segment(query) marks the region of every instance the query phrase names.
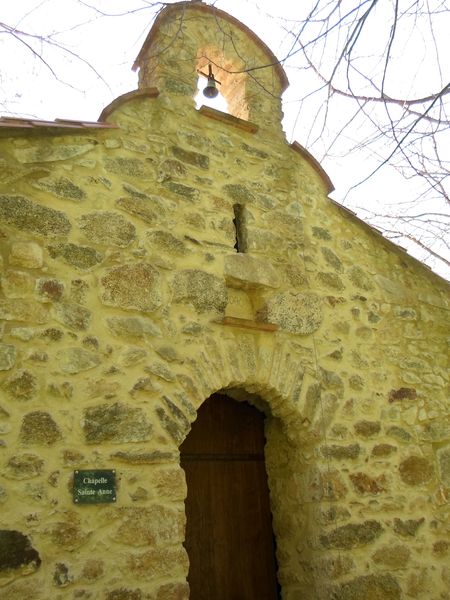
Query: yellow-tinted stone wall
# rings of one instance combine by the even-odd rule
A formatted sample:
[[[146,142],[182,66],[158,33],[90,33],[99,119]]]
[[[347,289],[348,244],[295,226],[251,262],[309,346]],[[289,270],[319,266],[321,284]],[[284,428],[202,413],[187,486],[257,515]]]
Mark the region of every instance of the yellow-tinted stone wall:
[[[303,153],[288,145],[280,135],[281,125],[250,131],[241,121],[209,110],[195,111],[189,86],[185,92],[169,84],[158,94],[131,94],[106,112],[115,129],[69,129],[8,130],[0,140],[0,246],[1,266],[0,315],[0,599],[176,600],[188,597],[188,557],[183,547],[186,486],[178,451],[202,402],[217,390],[253,403],[267,413],[266,458],[283,599],[450,599],[450,424],[448,387],[449,285],[327,198],[328,180]],[[71,496],[75,469],[116,469],[118,499],[114,504],[75,505]],[[194,19],[186,43],[206,44]],[[239,205],[239,237],[245,252],[236,252],[235,205]]]

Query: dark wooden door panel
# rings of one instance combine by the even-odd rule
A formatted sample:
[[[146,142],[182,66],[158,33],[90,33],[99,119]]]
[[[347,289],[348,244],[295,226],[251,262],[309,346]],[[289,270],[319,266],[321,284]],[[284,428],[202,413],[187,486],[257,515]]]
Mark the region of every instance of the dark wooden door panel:
[[[204,402],[198,411],[198,415],[192,426],[192,430],[180,448],[180,452],[185,455],[191,453],[204,455],[213,453],[230,455],[237,454],[255,454],[263,457],[265,440],[264,433],[264,415],[254,407],[246,402],[238,402],[225,396],[216,394]]]
[[[198,418],[181,450],[181,462],[186,474],[188,493],[186,501],[187,527],[185,544],[190,560],[189,582],[192,600],[274,600],[278,598],[274,549],[267,479],[263,457],[264,443],[263,415],[250,405],[219,396],[210,398],[199,410]],[[219,413],[219,418],[214,419],[214,412]]]

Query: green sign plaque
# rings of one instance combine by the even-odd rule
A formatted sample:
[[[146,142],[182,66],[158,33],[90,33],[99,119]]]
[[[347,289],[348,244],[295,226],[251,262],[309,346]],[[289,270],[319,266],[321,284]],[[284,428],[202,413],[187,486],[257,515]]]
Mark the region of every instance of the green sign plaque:
[[[112,503],[116,501],[116,474],[115,470],[74,470],[73,501],[78,504]]]

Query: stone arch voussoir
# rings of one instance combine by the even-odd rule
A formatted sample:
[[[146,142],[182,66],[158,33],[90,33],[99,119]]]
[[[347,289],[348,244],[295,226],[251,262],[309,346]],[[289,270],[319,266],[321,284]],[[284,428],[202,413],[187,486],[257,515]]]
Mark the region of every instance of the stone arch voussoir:
[[[252,336],[236,334],[224,340],[204,339],[202,347],[192,357],[184,374],[179,377],[178,382],[193,402],[194,413],[188,415],[191,422],[196,418],[196,413],[202,403],[214,393],[220,392],[239,400],[247,400],[271,416],[266,421],[266,434],[265,457],[272,509],[273,527],[278,549],[278,580],[284,592],[288,594],[293,582],[300,576],[306,583],[306,588],[314,590],[314,583],[308,566],[311,559],[312,540],[317,538],[316,526],[306,525],[313,522],[312,505],[314,490],[314,461],[304,459],[305,455],[314,456],[310,447],[321,443],[319,412],[313,390],[321,388],[314,371],[288,344],[276,339],[264,344],[257,344],[257,340]],[[187,427],[180,446],[190,431]],[[296,557],[287,560],[290,555]]]
[[[213,337],[205,337],[202,344],[183,366],[183,372],[178,375],[174,394],[175,402],[184,415],[186,424],[178,439],[180,445],[188,433],[191,423],[195,420],[197,408],[211,395],[220,391],[235,390],[243,390],[251,395],[260,397],[273,417],[280,419],[288,437],[294,442],[305,444],[317,443],[321,436],[323,414],[319,407],[320,395],[320,384],[310,364],[295,353],[289,345],[278,340],[274,340],[269,344],[260,345],[252,335],[242,334],[218,341]]]

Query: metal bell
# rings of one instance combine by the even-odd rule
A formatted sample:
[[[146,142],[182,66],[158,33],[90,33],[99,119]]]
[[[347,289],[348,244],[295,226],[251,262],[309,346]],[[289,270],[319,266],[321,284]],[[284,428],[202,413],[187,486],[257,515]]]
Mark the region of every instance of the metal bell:
[[[218,89],[216,84],[220,84],[219,80],[216,80],[213,73],[211,64],[209,64],[208,75],[205,74],[200,71],[203,76],[207,77],[207,84],[203,91],[203,95],[210,99],[216,98],[219,93]]]
[[[212,99],[216,97],[218,97],[217,96],[219,92],[216,86],[216,83],[214,78],[209,78],[208,76],[208,82],[203,91],[203,95],[208,98]]]

